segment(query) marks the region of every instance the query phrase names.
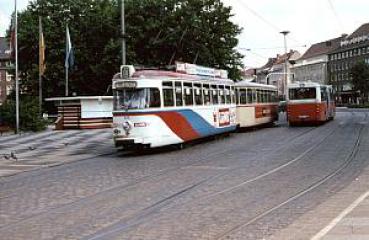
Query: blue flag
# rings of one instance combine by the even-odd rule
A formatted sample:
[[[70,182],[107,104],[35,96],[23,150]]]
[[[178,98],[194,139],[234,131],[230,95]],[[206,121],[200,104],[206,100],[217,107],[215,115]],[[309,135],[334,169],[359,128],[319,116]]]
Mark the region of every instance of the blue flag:
[[[65,63],[65,67],[69,69],[69,68],[73,68],[74,64],[74,53],[72,45],[70,36],[68,24],[66,27],[66,54]]]

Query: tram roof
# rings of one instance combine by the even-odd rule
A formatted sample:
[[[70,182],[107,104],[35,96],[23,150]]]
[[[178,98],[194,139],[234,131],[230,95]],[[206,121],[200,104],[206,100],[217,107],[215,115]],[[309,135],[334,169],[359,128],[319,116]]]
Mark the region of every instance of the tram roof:
[[[242,87],[249,87],[260,88],[264,88],[272,90],[276,90],[277,88],[276,86],[272,85],[263,84],[251,82],[246,80],[241,81],[234,84],[237,86]]]
[[[146,80],[164,80],[171,81],[169,80],[191,81],[197,81],[208,82],[213,84],[217,83],[226,84],[234,83],[234,81],[230,79],[219,78],[215,77],[204,76],[194,75],[187,74],[173,71],[157,70],[139,70],[134,73],[130,79],[121,79],[121,77],[120,72],[116,74],[113,79],[116,80],[141,80],[139,79]]]
[[[315,82],[309,81],[306,81],[302,82],[298,82],[292,83],[287,86],[289,88],[293,88],[308,87],[312,87],[327,86],[331,86],[329,85],[322,84]]]

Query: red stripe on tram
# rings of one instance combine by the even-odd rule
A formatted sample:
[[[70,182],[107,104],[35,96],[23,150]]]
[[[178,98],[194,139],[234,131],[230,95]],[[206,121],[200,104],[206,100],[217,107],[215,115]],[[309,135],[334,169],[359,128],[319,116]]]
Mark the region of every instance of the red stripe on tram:
[[[200,135],[193,129],[191,125],[184,116],[177,112],[157,112],[153,113],[117,113],[113,115],[116,116],[139,116],[154,115],[160,117],[173,132],[180,138],[185,141],[188,141],[196,139],[200,137]]]

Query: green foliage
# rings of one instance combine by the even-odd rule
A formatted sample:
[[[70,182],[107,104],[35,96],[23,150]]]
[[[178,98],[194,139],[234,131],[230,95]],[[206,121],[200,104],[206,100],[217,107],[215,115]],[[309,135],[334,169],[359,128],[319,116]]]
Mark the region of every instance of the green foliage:
[[[34,97],[27,96],[23,96],[21,100],[20,109],[20,129],[24,131],[40,131],[45,129],[47,125],[47,122],[39,116],[38,99]],[[5,125],[9,126],[14,129],[16,128],[15,113],[15,100],[7,100],[0,108],[0,115],[2,120]]]
[[[363,62],[358,62],[351,70],[351,74],[353,78],[352,82],[354,90],[356,91],[360,91],[360,96],[363,102],[366,103],[368,99],[369,87],[369,65],[362,61]]]
[[[75,51],[76,67],[70,74],[70,92],[75,92],[79,95],[103,95],[111,82],[112,76],[119,71],[121,60],[120,8],[118,0],[33,0],[26,9],[19,16],[19,54],[22,85],[22,91],[31,95],[38,95],[38,16],[42,17],[46,48],[46,69],[44,83],[44,97],[62,96],[64,91],[65,27],[68,22],[72,41]],[[195,62],[202,65],[228,69],[230,73],[230,77],[235,79],[240,78],[240,69],[242,65],[242,55],[235,50],[238,41],[236,37],[242,30],[230,21],[231,9],[224,6],[220,0],[125,0],[126,18],[127,60],[129,64],[138,64],[148,66],[156,66],[172,64],[176,61]]]

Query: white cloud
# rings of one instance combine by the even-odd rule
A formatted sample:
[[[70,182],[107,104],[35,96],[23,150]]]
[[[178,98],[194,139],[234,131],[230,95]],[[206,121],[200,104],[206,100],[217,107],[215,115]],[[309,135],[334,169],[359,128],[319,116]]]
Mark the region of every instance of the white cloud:
[[[8,28],[10,24],[11,19],[11,15],[14,11],[14,0],[1,0],[0,3],[0,36],[4,36],[6,31]],[[17,3],[18,11],[20,11],[26,8],[26,7],[31,0],[17,0]]]

